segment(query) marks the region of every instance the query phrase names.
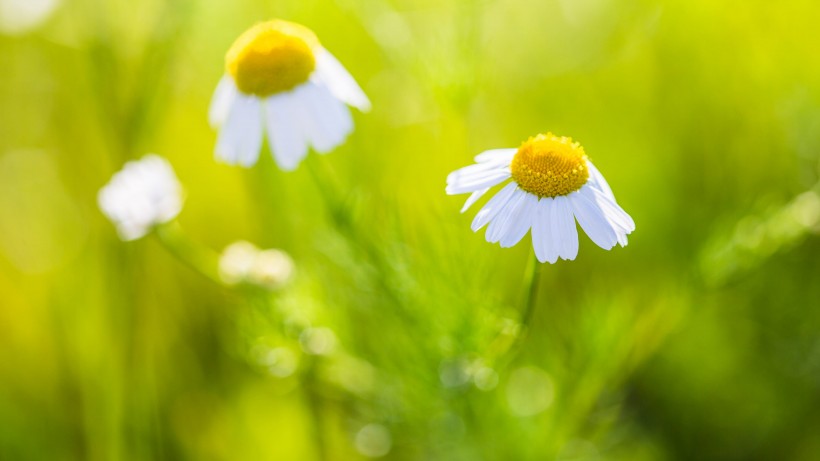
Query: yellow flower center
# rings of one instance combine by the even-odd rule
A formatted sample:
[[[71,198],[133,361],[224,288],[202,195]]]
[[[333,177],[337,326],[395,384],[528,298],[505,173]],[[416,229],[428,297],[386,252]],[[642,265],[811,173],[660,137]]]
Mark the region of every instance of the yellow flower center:
[[[587,157],[582,146],[568,137],[560,137],[548,133],[535,136],[523,143],[513,158],[511,165],[511,175],[521,189],[541,197],[554,197],[568,194],[581,188],[588,181],[589,173],[586,163]]]
[[[233,43],[226,56],[226,70],[233,78],[240,91],[262,97],[289,90],[308,80],[315,67],[314,50],[319,49],[319,41],[311,30],[301,25],[281,20],[272,20],[254,26],[244,33]]]

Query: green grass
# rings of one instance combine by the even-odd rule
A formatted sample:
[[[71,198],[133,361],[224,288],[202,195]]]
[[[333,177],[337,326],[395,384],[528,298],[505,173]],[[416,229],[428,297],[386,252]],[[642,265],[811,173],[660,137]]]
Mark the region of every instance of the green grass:
[[[0,421],[0,459],[176,460],[351,460],[389,449],[384,460],[679,460],[819,459],[820,392],[820,197],[820,71],[815,2],[612,1],[314,0],[284,2],[188,0],[65,0],[45,23],[21,35],[0,35]],[[314,154],[293,173],[280,172],[267,154],[250,170],[214,162],[215,134],[207,124],[207,107],[232,40],[253,23],[277,16],[308,25],[356,77],[373,102],[373,112],[355,115],[356,130],[346,144],[325,157]],[[468,228],[477,208],[460,216],[463,198],[444,195],[445,176],[485,149],[516,146],[530,136],[547,130],[579,140],[638,225],[627,247],[605,252],[582,235],[578,260],[543,266],[530,328],[520,326],[526,268],[532,252],[528,239],[510,250],[489,244]],[[154,151],[171,161],[187,193],[179,224],[195,250],[218,252],[237,239],[287,251],[297,264],[293,281],[278,292],[224,286],[194,271],[153,236],[123,244],[96,205],[97,192],[124,162]],[[303,349],[310,328],[329,328],[336,340],[332,354],[312,356]]]

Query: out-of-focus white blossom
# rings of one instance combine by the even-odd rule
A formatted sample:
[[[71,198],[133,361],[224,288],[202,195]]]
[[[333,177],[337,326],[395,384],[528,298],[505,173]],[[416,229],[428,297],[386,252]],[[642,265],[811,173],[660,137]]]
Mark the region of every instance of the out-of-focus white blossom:
[[[173,220],[182,209],[183,199],[182,189],[173,169],[166,159],[154,154],[148,154],[139,160],[127,162],[121,171],[117,172],[98,194],[98,203],[100,208],[116,227],[120,237],[126,241],[138,239],[147,234],[154,226]]]
[[[11,35],[15,35],[22,34],[37,27],[47,20],[59,5],[60,0],[0,0],[0,33]]]
[[[226,247],[223,251],[219,261],[219,271],[221,279],[227,284],[234,285],[242,282],[248,277],[257,255],[259,251],[257,247],[250,243],[245,241],[237,241]]]
[[[220,258],[219,266],[220,276],[225,283],[231,285],[242,283],[248,283],[270,289],[281,288],[292,276],[294,265],[289,255],[283,251],[276,249],[261,250],[251,243],[244,241],[238,241],[226,247]]]
[[[289,255],[283,251],[276,249],[269,249],[259,252],[250,273],[250,280],[255,284],[272,289],[279,288],[291,278],[293,271],[293,262]]]
[[[284,172],[296,169],[311,148],[320,153],[327,153],[344,143],[354,126],[348,105],[366,111],[370,109],[370,101],[344,66],[322,46],[314,33],[303,25],[280,20],[271,20],[254,26],[239,37],[226,55],[226,74],[218,84],[210,107],[209,116],[210,124],[219,130],[215,152],[217,159],[226,163],[249,167],[256,164],[265,139],[276,163]]]

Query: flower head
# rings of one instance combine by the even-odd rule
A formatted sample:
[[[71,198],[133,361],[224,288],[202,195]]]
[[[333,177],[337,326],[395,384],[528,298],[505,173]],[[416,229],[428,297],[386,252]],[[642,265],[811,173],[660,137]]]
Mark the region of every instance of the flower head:
[[[117,172],[98,194],[98,204],[105,215],[114,223],[121,238],[127,241],[141,238],[150,231],[153,226],[173,220],[181,212],[183,199],[181,187],[170,164],[163,158],[154,154],[149,154],[137,161],[127,162],[121,171]]]
[[[292,89],[308,80],[316,65],[316,61],[313,51],[321,45],[313,32],[305,27],[297,24],[279,20],[274,20],[258,24],[241,35],[230,48],[226,56],[226,71],[233,79],[238,89],[244,93],[264,97]]]
[[[237,39],[226,54],[226,74],[218,85],[213,98],[209,115],[211,124],[219,129],[216,151],[217,158],[227,163],[250,166],[256,163],[266,133],[273,158],[283,170],[294,170],[311,147],[320,153],[326,153],[343,143],[354,127],[347,104],[365,111],[370,109],[370,102],[353,78],[338,61],[322,46],[314,33],[302,25],[280,20],[273,20],[255,25]]]
[[[272,290],[280,288],[291,278],[294,271],[294,263],[288,254],[283,251],[275,249],[260,250],[254,245],[245,241],[239,241],[231,244],[224,249],[219,261],[219,270],[221,278],[226,284],[231,285],[246,283]]]
[[[627,237],[635,228],[634,221],[617,203],[608,183],[587,157],[582,146],[568,138],[547,133],[530,138],[517,149],[499,149],[483,152],[475,158],[477,163],[457,170],[447,177],[447,194],[472,193],[462,209],[463,213],[492,187],[512,178],[512,181],[486,203],[473,220],[472,229],[476,232],[487,224],[486,239],[492,243],[500,243],[502,247],[513,247],[531,230],[533,246],[539,261],[554,263],[557,259],[574,260],[578,250],[578,238],[575,219],[596,245],[608,250],[617,244],[627,245]]]

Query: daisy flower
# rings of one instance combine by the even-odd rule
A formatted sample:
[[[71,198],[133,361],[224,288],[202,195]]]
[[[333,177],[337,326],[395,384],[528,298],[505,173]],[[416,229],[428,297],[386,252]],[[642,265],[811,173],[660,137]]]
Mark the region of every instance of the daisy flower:
[[[476,164],[459,169],[448,176],[446,192],[452,194],[471,193],[461,211],[465,211],[492,188],[512,178],[476,215],[471,227],[476,232],[487,224],[486,241],[506,247],[513,247],[531,230],[533,248],[539,261],[554,263],[559,259],[574,260],[578,251],[578,238],[575,219],[595,244],[607,250],[618,244],[625,247],[628,236],[635,228],[634,221],[617,203],[610,187],[602,175],[588,159],[581,145],[567,137],[559,137],[547,132],[531,138],[518,148],[489,150],[475,157]]]
[[[343,143],[353,129],[353,122],[347,104],[367,112],[371,103],[353,78],[335,57],[321,46],[313,31],[301,25],[281,20],[273,20],[258,24],[241,35],[226,54],[226,74],[217,85],[210,108],[209,119],[212,126],[219,129],[215,153],[218,159],[227,163],[249,167],[256,163],[266,134],[272,155],[280,168],[287,171],[294,170],[306,155],[310,146],[319,153],[326,153]]]
[[[98,203],[101,210],[115,226],[121,239],[127,241],[139,239],[148,233],[154,226],[171,221],[178,215],[182,208],[182,189],[170,164],[163,158],[154,154],[149,154],[137,161],[127,162],[121,171],[117,172],[98,194]]]

